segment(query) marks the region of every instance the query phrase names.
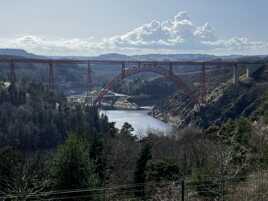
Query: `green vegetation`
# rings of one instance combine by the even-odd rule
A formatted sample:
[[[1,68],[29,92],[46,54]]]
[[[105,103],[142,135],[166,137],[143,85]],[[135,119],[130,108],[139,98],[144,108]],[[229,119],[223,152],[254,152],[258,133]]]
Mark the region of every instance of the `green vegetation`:
[[[83,139],[83,137],[75,135],[69,135],[69,136],[65,143],[59,146],[52,162],[51,169],[51,173],[55,187],[55,189],[70,189],[91,187],[96,187],[98,183],[98,178],[95,174],[93,164],[90,159],[89,152],[89,146],[86,140]]]
[[[141,152],[136,164],[136,168],[134,174],[134,182],[137,184],[144,184],[146,181],[146,177],[145,173],[147,164],[148,162],[152,157],[151,152],[151,148],[149,144],[145,144],[141,151]],[[139,186],[141,187],[137,187],[137,189],[136,196],[142,198],[140,199],[145,199],[145,192],[144,185]]]
[[[176,85],[172,82],[165,80],[162,78],[156,78],[146,81],[148,80],[144,80],[141,78],[133,78],[135,79],[121,81],[123,82],[122,83],[118,83],[118,86],[115,86],[114,89],[116,92],[137,96],[142,94],[147,95],[154,97],[160,98],[162,97],[166,97],[173,94],[176,90]]]
[[[151,134],[141,139],[132,135],[133,127],[126,122],[120,130],[114,128],[114,123],[109,123],[107,117],[99,114],[96,108],[83,105],[75,105],[68,103],[63,95],[49,91],[40,84],[25,82],[19,82],[18,84],[7,86],[1,83],[0,92],[0,197],[9,200],[36,200],[49,199],[60,200],[64,197],[68,200],[117,200],[126,197],[133,197],[137,200],[170,200],[178,198],[180,181],[184,180],[190,197],[198,201],[207,200],[218,200],[231,193],[235,195],[239,191],[229,185],[240,186],[251,179],[253,175],[268,168],[268,146],[266,126],[267,96],[264,96],[256,111],[255,116],[226,119],[222,124],[214,124],[203,130],[190,128],[174,131],[173,135],[165,136]]]

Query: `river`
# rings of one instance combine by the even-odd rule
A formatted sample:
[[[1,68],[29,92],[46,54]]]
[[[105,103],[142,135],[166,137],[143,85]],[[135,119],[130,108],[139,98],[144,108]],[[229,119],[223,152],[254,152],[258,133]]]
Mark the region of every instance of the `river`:
[[[159,120],[154,118],[147,114],[151,111],[149,110],[102,110],[101,112],[105,114],[106,114],[109,119],[110,122],[115,122],[115,127],[120,129],[125,122],[127,122],[131,124],[134,129],[134,130],[133,134],[137,135],[139,137],[143,137],[147,135],[148,131],[157,131],[162,133],[166,135],[170,132],[171,132],[172,128],[170,125]]]

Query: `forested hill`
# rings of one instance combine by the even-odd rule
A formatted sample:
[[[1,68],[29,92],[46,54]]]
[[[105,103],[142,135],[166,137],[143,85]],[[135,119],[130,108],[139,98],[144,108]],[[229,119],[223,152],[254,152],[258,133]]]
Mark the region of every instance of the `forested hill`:
[[[65,94],[80,93],[84,92],[86,89],[86,67],[84,66],[63,64],[55,65],[55,81],[57,89]],[[17,80],[33,81],[37,83],[41,81],[44,85],[48,85],[48,66],[44,64],[28,63],[29,64],[19,63],[15,63],[15,71]],[[4,50],[6,51],[0,49],[0,58],[12,58],[16,59],[27,58],[36,58],[41,59],[46,57],[31,54],[26,52],[22,50]],[[8,81],[10,72],[10,68],[9,64],[5,63],[0,63],[0,79]]]
[[[15,200],[58,200],[62,199],[84,201],[88,199],[97,201],[102,200],[120,200],[126,197],[138,200],[176,200],[180,194],[178,182],[185,180],[187,190],[191,198],[198,201],[207,200],[217,200],[227,195],[232,195],[234,199],[229,201],[237,201],[236,197],[241,195],[241,190],[230,188],[232,186],[251,188],[243,181],[256,182],[256,163],[264,170],[268,168],[268,142],[264,131],[255,128],[265,128],[262,122],[253,123],[250,119],[243,118],[225,123],[219,126],[212,126],[206,130],[190,129],[176,130],[169,136],[163,136],[158,133],[150,133],[147,137],[140,139],[132,135],[133,128],[126,122],[120,130],[114,128],[114,124],[108,122],[107,117],[99,115],[95,108],[79,105],[68,104],[64,96],[47,90],[43,85],[30,82],[17,82],[16,85],[1,84],[0,91],[0,198],[7,200],[11,198]],[[267,100],[263,103],[262,112],[258,116],[267,120]],[[249,195],[254,196],[260,191],[254,189],[261,189],[261,184],[258,183],[256,188],[251,190]],[[226,189],[222,191],[223,181]],[[258,146],[261,140],[262,147]],[[268,177],[264,174],[263,179]]]
[[[207,128],[212,125],[220,125],[230,120],[234,120],[243,117],[249,118],[255,120],[259,118],[263,113],[263,103],[266,102],[268,81],[267,71],[267,67],[263,66],[253,74],[249,80],[242,76],[241,77],[241,81],[237,86],[233,85],[231,80],[224,80],[223,82],[219,82],[217,86],[213,90],[209,92],[207,103],[198,109],[188,103],[187,99],[181,98],[181,94],[175,94],[164,100],[156,108],[154,115],[158,118],[163,118],[165,115],[175,126],[182,128],[189,126],[203,128]]]
[[[47,90],[42,84],[28,83],[21,82],[20,84],[7,86],[7,84],[2,82],[0,88],[0,145],[4,147],[8,145],[20,150],[31,151],[54,148],[59,144],[63,143],[69,133],[84,133],[92,135],[95,133],[107,132],[109,125],[107,118],[99,118],[97,111],[93,108],[87,107],[82,109],[81,106],[69,106],[64,96],[53,93]]]

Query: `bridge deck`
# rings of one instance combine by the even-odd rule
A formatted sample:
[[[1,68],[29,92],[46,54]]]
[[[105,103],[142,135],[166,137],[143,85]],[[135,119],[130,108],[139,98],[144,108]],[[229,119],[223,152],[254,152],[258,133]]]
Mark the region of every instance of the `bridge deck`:
[[[0,63],[11,63],[9,62],[18,63],[32,63],[49,64],[53,63],[54,64],[124,64],[147,64],[168,65],[172,64],[173,65],[239,65],[260,64],[267,64],[268,62],[260,61],[154,61],[132,60],[86,60],[80,59],[82,60],[72,59],[38,59],[18,58],[0,58]]]

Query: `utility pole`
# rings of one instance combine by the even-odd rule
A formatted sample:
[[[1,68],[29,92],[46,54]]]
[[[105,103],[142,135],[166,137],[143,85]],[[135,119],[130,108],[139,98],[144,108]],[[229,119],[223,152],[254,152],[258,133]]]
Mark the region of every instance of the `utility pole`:
[[[224,168],[224,150],[223,146],[221,146],[220,151],[220,187],[221,201],[224,201],[225,199],[225,180],[224,171],[225,173]]]
[[[185,201],[185,184],[184,177],[181,181],[181,201]]]

